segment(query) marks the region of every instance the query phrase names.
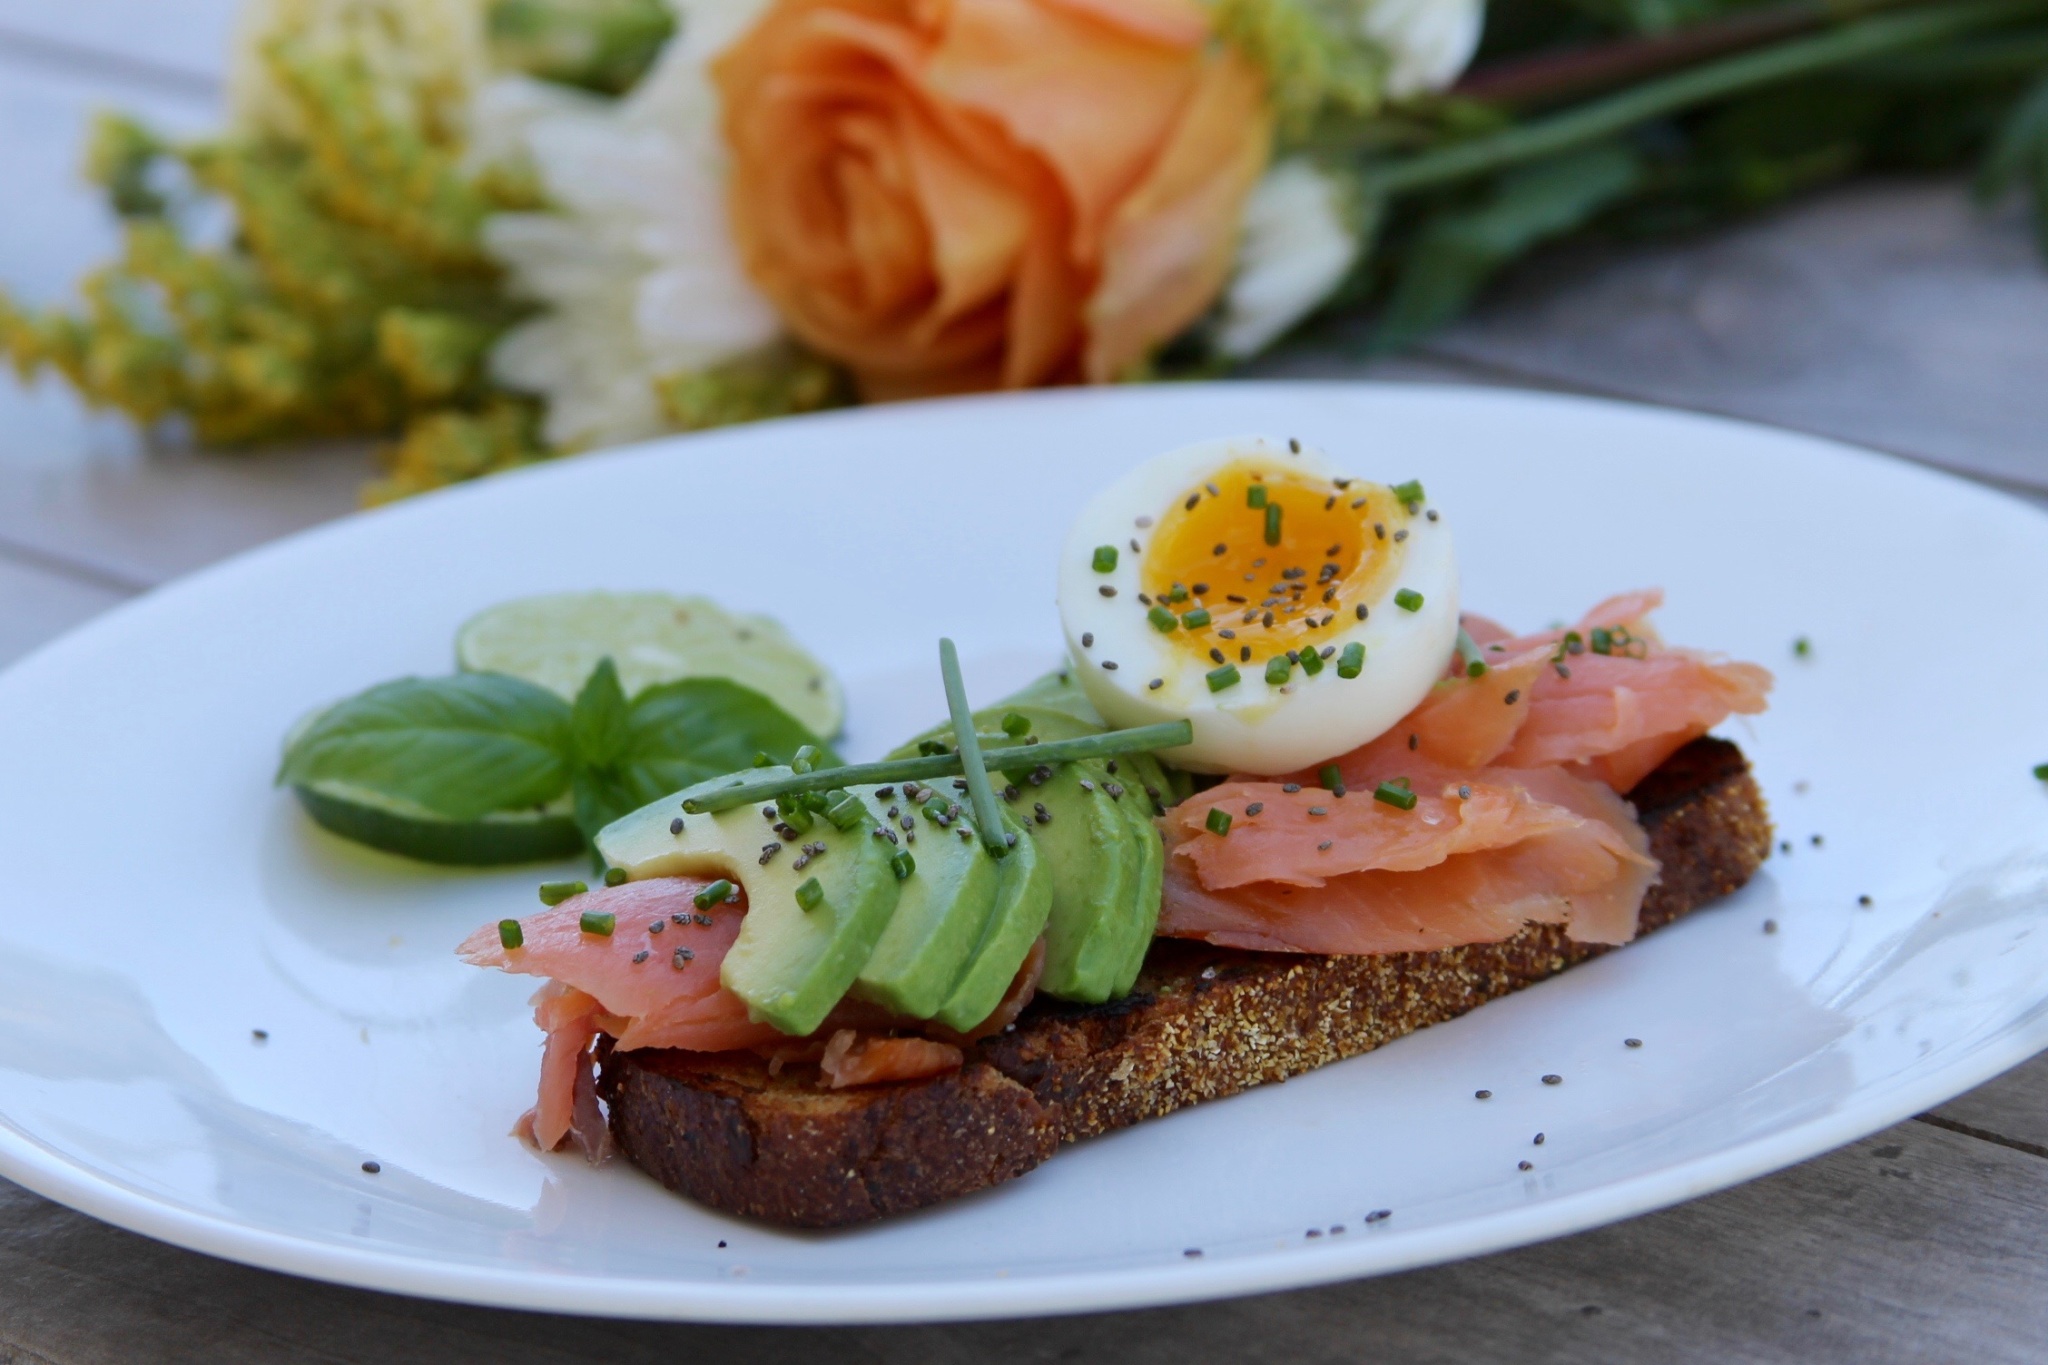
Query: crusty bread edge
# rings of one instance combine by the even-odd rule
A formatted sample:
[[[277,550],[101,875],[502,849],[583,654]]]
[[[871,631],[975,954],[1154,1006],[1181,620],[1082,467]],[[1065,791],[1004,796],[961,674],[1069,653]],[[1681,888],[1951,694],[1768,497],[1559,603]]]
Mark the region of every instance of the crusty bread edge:
[[[1130,996],[1100,1007],[1034,1006],[1014,1029],[982,1043],[960,1072],[923,1082],[830,1092],[802,1074],[774,1075],[752,1054],[613,1053],[605,1061],[605,1088],[615,1137],[626,1156],[672,1189],[720,1209],[793,1227],[835,1227],[908,1211],[1014,1178],[1046,1159],[1058,1146],[1355,1056],[1556,974],[1607,949],[1572,942],[1556,927],[1532,926],[1511,940],[1431,952],[1354,957],[1258,954],[1161,939]],[[1640,915],[1648,933],[1741,887],[1769,855],[1772,833],[1766,806],[1739,748],[1705,738],[1684,748],[1632,793],[1662,872]]]

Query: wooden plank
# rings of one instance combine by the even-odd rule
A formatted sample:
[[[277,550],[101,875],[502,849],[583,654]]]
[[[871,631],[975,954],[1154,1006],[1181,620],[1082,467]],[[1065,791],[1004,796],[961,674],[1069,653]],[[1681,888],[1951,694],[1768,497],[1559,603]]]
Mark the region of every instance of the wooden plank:
[[[1581,249],[1549,257],[1525,269],[1480,314],[1430,343],[1423,353],[1582,390],[1734,415],[1841,438],[2006,481],[2048,489],[2048,386],[2048,277],[2018,212],[1981,213],[1958,181],[1863,183],[1811,199],[1768,219],[1708,238],[1626,250]]]
[[[1063,1319],[900,1328],[762,1329],[667,1325],[532,1315],[410,1300],[291,1279],[183,1252],[95,1223],[12,1187],[0,1187],[0,1344],[68,1365],[148,1359],[233,1364],[288,1358],[340,1362],[410,1359],[519,1365],[573,1361],[668,1362],[682,1355],[740,1365],[814,1358],[910,1363],[1089,1359],[1164,1365],[1199,1359],[1307,1362],[1350,1360],[1628,1362],[2038,1361],[2048,1317],[2038,1231],[2048,1217],[2048,1161],[1911,1122],[1806,1165],[1660,1214],[1505,1255],[1386,1278],[1218,1304]]]
[[[52,572],[0,556],[0,624],[0,667],[4,667],[29,651],[125,599],[125,594],[108,586]]]
[[[1922,1120],[1957,1126],[1962,1130],[2043,1155],[2048,1155],[2048,1054],[2040,1055],[1970,1092],[1934,1109]]]

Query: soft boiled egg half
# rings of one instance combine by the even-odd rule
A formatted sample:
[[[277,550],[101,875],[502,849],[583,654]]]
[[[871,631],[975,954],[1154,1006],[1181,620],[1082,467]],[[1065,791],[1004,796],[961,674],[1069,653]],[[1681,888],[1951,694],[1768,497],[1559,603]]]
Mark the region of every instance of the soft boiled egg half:
[[[1200,442],[1153,458],[1095,497],[1075,521],[1062,550],[1057,597],[1077,679],[1103,716],[1119,727],[1189,719],[1194,742],[1161,755],[1190,770],[1270,775],[1299,770],[1353,749],[1391,729],[1446,674],[1459,632],[1458,579],[1449,526],[1414,483],[1391,487],[1348,476],[1319,452],[1283,438],[1241,437]]]

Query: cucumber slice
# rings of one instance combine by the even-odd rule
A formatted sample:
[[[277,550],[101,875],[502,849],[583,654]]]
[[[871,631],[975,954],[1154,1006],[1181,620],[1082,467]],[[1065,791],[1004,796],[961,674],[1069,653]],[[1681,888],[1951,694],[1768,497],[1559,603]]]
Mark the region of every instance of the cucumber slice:
[[[324,782],[293,787],[293,791],[313,821],[343,838],[420,861],[456,866],[493,866],[557,860],[581,853],[584,842],[564,800],[538,811],[492,814],[470,822],[449,820],[411,803],[341,783]]]
[[[727,678],[764,694],[818,737],[837,736],[844,720],[844,699],[836,678],[777,622],[767,617],[734,615],[708,599],[655,593],[581,592],[516,599],[481,612],[460,627],[456,642],[457,666],[465,671],[506,673],[541,685],[572,701],[601,658],[612,657],[629,698],[652,685],[698,675]]]

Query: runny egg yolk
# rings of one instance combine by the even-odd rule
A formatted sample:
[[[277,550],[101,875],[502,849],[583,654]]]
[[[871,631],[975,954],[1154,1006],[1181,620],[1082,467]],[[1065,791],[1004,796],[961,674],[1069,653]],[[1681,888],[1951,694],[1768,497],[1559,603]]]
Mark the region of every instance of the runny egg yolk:
[[[1266,462],[1238,461],[1212,473],[1204,483],[1187,491],[1158,524],[1143,557],[1142,580],[1145,593],[1177,618],[1170,636],[1191,658],[1264,661],[1276,655],[1318,646],[1320,639],[1357,620],[1360,606],[1387,599],[1401,568],[1410,514],[1386,487],[1361,481],[1314,478]]]

